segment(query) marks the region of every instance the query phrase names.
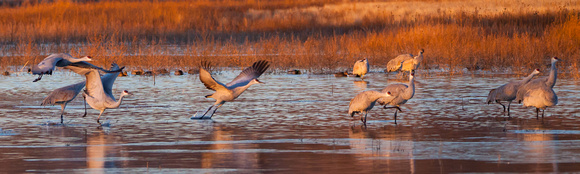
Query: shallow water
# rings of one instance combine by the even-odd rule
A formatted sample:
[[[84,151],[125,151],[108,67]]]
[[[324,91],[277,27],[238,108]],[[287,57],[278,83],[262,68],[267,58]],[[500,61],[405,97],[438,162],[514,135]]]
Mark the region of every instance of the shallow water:
[[[477,75],[441,76],[434,74],[424,74],[417,77],[415,97],[402,107],[396,125],[393,120],[394,110],[386,110],[375,107],[369,114],[367,126],[363,126],[357,117],[352,118],[347,115],[349,100],[362,90],[381,90],[386,84],[406,82],[381,73],[371,73],[361,83],[358,78],[337,78],[331,75],[302,75],[268,74],[259,79],[266,84],[254,85],[234,102],[225,103],[210,120],[189,120],[193,114],[213,104],[213,100],[203,97],[213,92],[203,86],[196,75],[146,77],[142,76],[118,77],[113,90],[117,96],[125,89],[135,94],[126,98],[120,108],[105,111],[103,120],[109,125],[98,129],[96,121],[99,112],[89,108],[89,115],[83,119],[83,104],[81,95],[66,107],[65,126],[56,124],[60,119],[60,106],[47,107],[39,106],[42,100],[53,89],[83,80],[82,76],[60,72],[34,83],[35,76],[25,74],[0,77],[0,124],[0,172],[54,172],[65,173],[80,172],[103,173],[107,172],[232,173],[310,173],[329,172],[338,173],[403,172],[407,173],[492,172],[580,172],[580,124],[578,103],[580,99],[578,82],[568,79],[559,79],[554,89],[559,97],[559,105],[546,110],[544,118],[536,119],[534,108],[523,108],[518,104],[512,104],[512,118],[505,117],[499,104],[485,104],[485,98],[489,90],[511,80],[523,78],[512,75]],[[237,72],[224,72],[216,75],[216,79],[226,82],[234,78]]]

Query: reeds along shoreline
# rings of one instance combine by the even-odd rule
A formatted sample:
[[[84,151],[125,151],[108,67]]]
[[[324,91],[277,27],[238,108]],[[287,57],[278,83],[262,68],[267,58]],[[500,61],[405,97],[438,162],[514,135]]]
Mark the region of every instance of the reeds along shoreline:
[[[543,9],[531,7],[497,12],[490,10],[467,9],[460,11],[445,10],[447,1],[425,1],[414,5],[419,7],[425,3],[439,3],[442,7],[436,11],[423,10],[407,12],[413,15],[400,15],[398,11],[378,10],[369,10],[370,7],[385,8],[389,5],[366,3],[355,3],[345,6],[332,1],[294,3],[274,1],[261,3],[232,1],[227,3],[200,1],[188,2],[120,2],[71,3],[58,1],[54,3],[0,9],[0,65],[3,69],[41,61],[48,53],[65,52],[75,55],[90,55],[98,59],[96,63],[103,66],[112,61],[133,68],[156,69],[160,67],[185,69],[196,66],[203,60],[211,60],[218,66],[247,66],[257,59],[270,60],[274,68],[295,68],[306,69],[316,72],[331,72],[352,67],[352,62],[367,56],[371,64],[380,67],[399,54],[410,53],[415,54],[421,48],[425,49],[424,68],[445,69],[452,73],[462,69],[499,71],[510,70],[516,73],[527,73],[529,69],[544,68],[551,56],[561,57],[567,62],[562,71],[571,73],[578,77],[580,58],[580,13],[575,4]]]

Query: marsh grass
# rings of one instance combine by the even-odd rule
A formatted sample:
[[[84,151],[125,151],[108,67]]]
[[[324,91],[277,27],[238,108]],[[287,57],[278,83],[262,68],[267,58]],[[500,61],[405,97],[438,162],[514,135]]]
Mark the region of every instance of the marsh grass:
[[[66,1],[0,8],[0,66],[5,69],[12,66],[38,62],[48,54],[58,52],[67,52],[76,56],[91,55],[97,59],[96,64],[104,66],[113,61],[132,69],[186,69],[197,66],[202,61],[211,61],[218,66],[247,66],[259,59],[271,60],[273,68],[282,69],[299,68],[318,73],[339,71],[350,68],[357,59],[367,57],[375,68],[383,68],[389,60],[399,54],[409,53],[416,54],[421,47],[426,50],[423,68],[442,70],[452,73],[477,70],[504,71],[527,74],[531,68],[545,68],[551,56],[557,56],[567,61],[561,69],[578,77],[580,35],[579,2],[556,0],[549,3],[539,0],[525,2],[517,1],[398,1],[378,3],[373,2],[301,1],[175,1],[152,2],[148,1],[75,3]]]

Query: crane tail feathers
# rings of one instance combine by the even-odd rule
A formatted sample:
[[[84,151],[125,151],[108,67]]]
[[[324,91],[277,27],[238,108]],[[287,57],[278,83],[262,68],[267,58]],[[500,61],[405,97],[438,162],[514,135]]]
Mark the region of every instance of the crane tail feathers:
[[[355,114],[360,113],[356,111],[352,111],[354,112],[350,112],[349,115],[352,117],[354,117]]]
[[[487,104],[489,104],[495,100],[496,93],[496,89],[493,89],[489,92],[487,100]]]

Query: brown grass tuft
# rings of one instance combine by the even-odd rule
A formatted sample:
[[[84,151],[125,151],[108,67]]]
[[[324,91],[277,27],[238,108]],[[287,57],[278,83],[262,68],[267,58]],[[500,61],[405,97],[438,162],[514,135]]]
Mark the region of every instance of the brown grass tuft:
[[[529,69],[544,68],[550,56],[558,56],[571,63],[564,70],[573,73],[575,78],[579,78],[580,36],[580,2],[562,0],[544,1],[536,0],[523,2],[515,0],[501,1],[433,1],[349,2],[327,0],[313,1],[169,1],[155,2],[147,1],[74,3],[67,1],[61,1],[11,7],[0,7],[0,67],[4,69],[17,65],[36,63],[49,53],[64,52],[79,56],[90,55],[97,59],[97,64],[104,66],[113,61],[132,69],[157,69],[161,67],[171,69],[188,69],[197,65],[203,60],[213,61],[219,66],[248,66],[253,61],[263,59],[271,61],[274,68],[284,69],[291,68],[307,69],[316,72],[329,72],[350,68],[355,60],[367,57],[376,68],[383,68],[389,60],[399,54],[413,53],[422,48],[426,50],[423,68],[443,69],[454,72],[479,69],[497,71],[511,70],[516,73],[528,73]]]

